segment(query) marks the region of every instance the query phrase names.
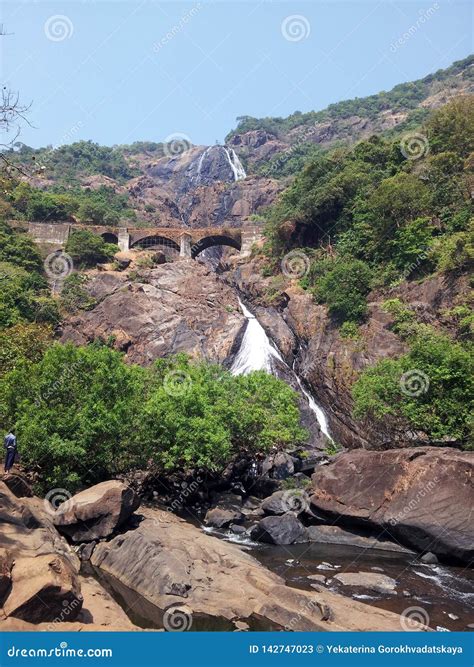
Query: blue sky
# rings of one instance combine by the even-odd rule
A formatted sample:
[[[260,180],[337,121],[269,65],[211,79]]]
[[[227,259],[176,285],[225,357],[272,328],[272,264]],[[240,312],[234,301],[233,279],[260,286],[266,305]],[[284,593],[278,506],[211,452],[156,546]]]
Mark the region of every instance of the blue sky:
[[[3,31],[15,34],[2,36],[2,81],[21,94],[23,101],[32,103],[29,118],[34,127],[22,127],[21,141],[33,146],[56,145],[86,138],[107,145],[144,140],[159,141],[180,132],[196,144],[211,144],[224,138],[239,115],[266,116],[320,109],[335,101],[388,90],[398,83],[419,78],[464,57],[473,51],[471,3],[450,0],[423,3],[382,1],[318,2],[243,1],[195,2],[133,0],[65,0],[61,2],[5,0],[2,11]]]

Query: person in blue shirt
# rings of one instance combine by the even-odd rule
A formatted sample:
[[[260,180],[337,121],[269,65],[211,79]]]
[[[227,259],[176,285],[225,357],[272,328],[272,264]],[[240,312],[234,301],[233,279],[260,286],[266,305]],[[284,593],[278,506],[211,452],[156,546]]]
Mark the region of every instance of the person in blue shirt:
[[[16,457],[17,451],[17,441],[13,431],[9,432],[4,439],[5,455],[5,463],[4,467],[5,473],[9,472],[13,466]]]

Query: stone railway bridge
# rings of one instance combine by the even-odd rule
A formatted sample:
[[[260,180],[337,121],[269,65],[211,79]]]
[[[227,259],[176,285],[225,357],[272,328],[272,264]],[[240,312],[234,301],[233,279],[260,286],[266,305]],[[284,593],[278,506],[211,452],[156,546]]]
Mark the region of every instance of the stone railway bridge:
[[[253,244],[263,239],[261,227],[246,223],[242,228],[233,228],[224,226],[204,228],[138,228],[84,225],[67,222],[48,223],[20,221],[10,221],[11,226],[28,231],[38,243],[48,244],[58,246],[65,246],[71,232],[77,229],[86,229],[102,236],[107,243],[117,243],[120,250],[125,251],[132,249],[155,248],[163,248],[182,257],[196,258],[202,251],[213,246],[225,245],[235,248],[243,254],[249,254]]]

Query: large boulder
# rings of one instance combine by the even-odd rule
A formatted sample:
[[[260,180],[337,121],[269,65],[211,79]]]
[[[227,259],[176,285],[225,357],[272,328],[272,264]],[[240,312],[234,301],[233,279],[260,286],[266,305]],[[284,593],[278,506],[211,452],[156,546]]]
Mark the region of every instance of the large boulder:
[[[232,523],[241,523],[245,518],[244,514],[240,510],[231,508],[220,507],[216,507],[211,509],[206,513],[205,520],[206,525],[217,528],[223,528],[227,527]]]
[[[9,556],[14,558],[26,556],[31,557],[48,554],[58,554],[68,560],[73,569],[79,570],[79,560],[64,538],[59,535],[52,522],[52,511],[48,503],[36,497],[29,498],[27,497],[17,498],[6,485],[0,482],[0,549],[4,549],[8,552]]]
[[[73,542],[86,542],[109,536],[140,506],[140,499],[131,488],[116,480],[111,480],[96,485],[77,494],[67,501],[56,510],[53,517],[53,522],[59,531],[69,536]]]
[[[253,528],[251,533],[252,539],[268,543],[280,545],[285,545],[304,542],[308,540],[305,528],[293,512],[288,512],[280,516],[269,516],[259,521],[257,525]]]
[[[68,561],[61,556],[53,554],[34,557],[17,558],[14,563],[11,574],[11,590],[4,604],[4,612],[6,616],[13,616],[33,623],[61,621],[66,609],[68,610],[67,620],[74,620],[81,610],[82,604],[82,599],[78,577]]]
[[[276,515],[282,515],[289,511],[299,513],[305,510],[309,505],[309,497],[303,489],[290,489],[277,491],[262,501],[261,508],[265,514]]]
[[[252,557],[236,546],[208,535],[168,512],[144,509],[144,518],[137,527],[96,546],[92,556],[92,564],[103,574],[112,575],[110,582],[119,586],[122,596],[130,595],[130,604],[137,608],[140,596],[144,605],[151,605],[169,619],[174,613],[181,624],[197,630],[202,622],[205,628],[230,627],[243,620],[252,628],[271,627],[276,629],[303,630],[400,630],[400,619],[397,615],[329,592],[308,592],[286,586],[282,578],[267,570]]]
[[[474,454],[447,448],[426,447],[375,452],[360,449],[339,454],[329,465],[318,467],[313,476],[313,494],[311,498],[311,509],[316,515],[344,525],[353,526],[357,524],[385,531],[386,535],[420,552],[431,552],[444,559],[469,563],[474,556],[474,525],[467,510],[474,505],[473,475],[474,467]]]

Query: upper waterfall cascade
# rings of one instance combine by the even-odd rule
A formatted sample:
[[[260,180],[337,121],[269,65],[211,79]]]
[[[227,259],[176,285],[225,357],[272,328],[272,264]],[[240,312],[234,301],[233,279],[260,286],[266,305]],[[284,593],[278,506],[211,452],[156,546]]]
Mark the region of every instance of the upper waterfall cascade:
[[[233,375],[246,374],[258,370],[264,370],[270,373],[276,374],[276,368],[272,360],[277,360],[286,367],[288,371],[295,379],[297,384],[308,403],[310,410],[314,413],[323,434],[331,440],[327,420],[323,411],[317,404],[309,392],[305,389],[301,380],[294,370],[290,368],[283,359],[281,354],[268,337],[265,331],[254,315],[247,308],[239,299],[239,304],[243,314],[247,320],[247,324],[240,348],[231,367],[231,371]]]
[[[225,152],[234,175],[235,181],[237,181],[245,179],[247,175],[243,166],[239,158],[233,149],[228,150],[225,146],[224,148]]]

